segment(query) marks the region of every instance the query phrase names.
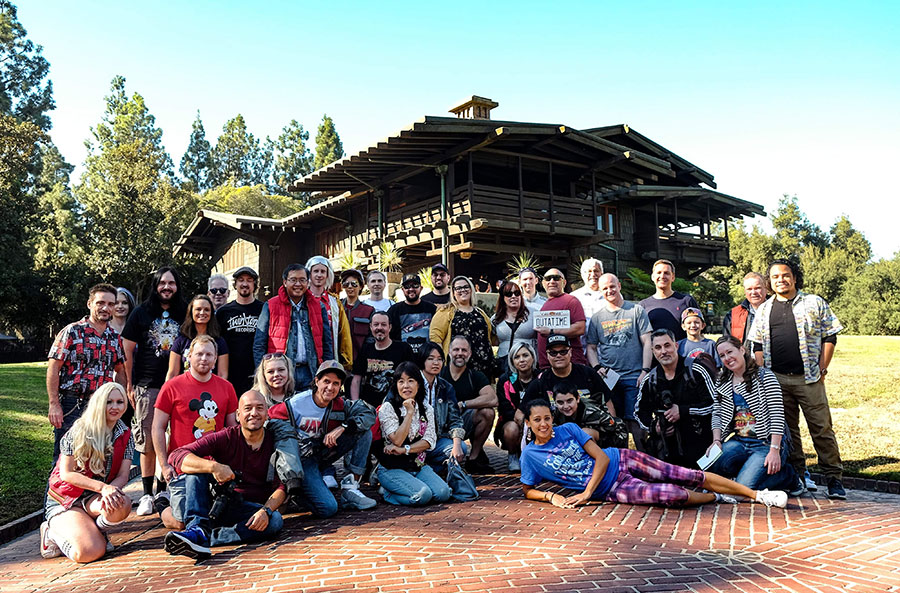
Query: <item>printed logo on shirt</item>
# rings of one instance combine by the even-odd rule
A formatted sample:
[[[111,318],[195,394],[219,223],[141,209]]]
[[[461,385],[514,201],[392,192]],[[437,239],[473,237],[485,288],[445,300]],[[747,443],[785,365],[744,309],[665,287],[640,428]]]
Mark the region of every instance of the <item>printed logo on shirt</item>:
[[[216,423],[215,419],[218,412],[218,406],[212,399],[212,395],[208,392],[203,392],[198,399],[192,399],[189,403],[189,409],[198,413],[198,417],[193,424],[194,427],[193,434],[196,440],[207,434],[216,431]]]
[[[602,321],[601,324],[604,334],[607,339],[607,344],[611,346],[625,346],[630,340],[632,336],[632,329],[633,323],[631,319],[614,319]]]
[[[245,333],[255,332],[258,321],[257,317],[246,313],[242,313],[227,320],[227,326],[225,329],[226,332]]]
[[[311,435],[317,434],[321,427],[322,419],[318,417],[311,417],[305,416],[300,418],[298,425],[299,430]]]

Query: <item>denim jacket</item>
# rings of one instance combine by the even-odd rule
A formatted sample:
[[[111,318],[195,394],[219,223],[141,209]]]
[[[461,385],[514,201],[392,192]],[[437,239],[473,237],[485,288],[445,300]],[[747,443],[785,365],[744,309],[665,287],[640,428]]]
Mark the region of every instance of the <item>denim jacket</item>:
[[[449,382],[440,377],[436,377],[434,400],[431,404],[434,410],[435,425],[438,438],[456,438],[465,439],[465,432],[459,410],[455,390]]]
[[[305,306],[291,308],[291,329],[285,350],[285,354],[290,361],[296,361],[297,345],[297,334],[296,330],[298,321],[300,326],[307,356],[307,363],[313,375],[321,361],[318,360],[311,328],[308,318],[308,312]],[[268,303],[264,303],[257,324],[253,347],[254,365],[258,366],[268,349],[269,312]],[[324,306],[320,304],[322,310],[323,330],[322,344],[323,348],[323,360],[334,360],[333,339],[330,325],[327,321],[327,311]],[[303,306],[310,302],[304,297]]]

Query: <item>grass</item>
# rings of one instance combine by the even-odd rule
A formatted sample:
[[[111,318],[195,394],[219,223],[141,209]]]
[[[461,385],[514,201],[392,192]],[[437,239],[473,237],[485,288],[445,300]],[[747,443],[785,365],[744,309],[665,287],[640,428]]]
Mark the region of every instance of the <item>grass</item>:
[[[840,336],[826,384],[846,475],[879,479],[900,480],[900,442],[896,428],[900,423],[900,403],[896,386],[900,384],[900,368],[895,364],[900,357],[900,337]],[[47,400],[44,381],[47,363],[0,364],[0,495],[0,525],[40,509],[52,455],[52,430],[47,419]],[[804,447],[811,470],[815,471],[815,452],[804,428]]]

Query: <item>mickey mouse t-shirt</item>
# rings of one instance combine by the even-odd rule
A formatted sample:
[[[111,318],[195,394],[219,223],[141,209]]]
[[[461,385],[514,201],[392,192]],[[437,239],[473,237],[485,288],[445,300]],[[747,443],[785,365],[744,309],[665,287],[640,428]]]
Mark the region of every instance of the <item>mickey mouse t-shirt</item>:
[[[206,434],[225,428],[225,419],[228,415],[236,412],[238,402],[233,386],[229,382],[214,375],[206,382],[199,382],[191,373],[187,372],[172,379],[164,384],[158,395],[154,408],[170,415],[168,453],[195,441]]]

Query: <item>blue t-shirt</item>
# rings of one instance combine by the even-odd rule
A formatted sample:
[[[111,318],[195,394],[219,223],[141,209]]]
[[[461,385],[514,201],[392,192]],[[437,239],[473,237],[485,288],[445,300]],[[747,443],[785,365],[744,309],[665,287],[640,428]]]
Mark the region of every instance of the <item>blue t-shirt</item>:
[[[697,343],[686,338],[678,341],[678,353],[681,358],[686,361],[692,359],[702,352],[710,354],[715,361],[718,368],[722,368],[722,363],[716,350],[715,341],[705,338]]]
[[[594,459],[585,451],[584,446],[591,437],[574,423],[568,423],[554,427],[554,436],[545,444],[539,445],[534,442],[527,444],[521,453],[520,462],[521,473],[520,480],[524,485],[535,486],[546,480],[574,490],[584,490],[590,480],[594,467]],[[608,493],[618,475],[619,463],[619,451],[615,448],[603,449],[610,461],[606,471],[592,498],[602,498]]]

